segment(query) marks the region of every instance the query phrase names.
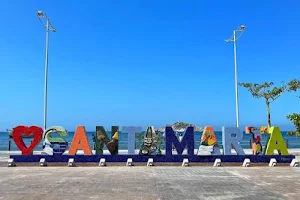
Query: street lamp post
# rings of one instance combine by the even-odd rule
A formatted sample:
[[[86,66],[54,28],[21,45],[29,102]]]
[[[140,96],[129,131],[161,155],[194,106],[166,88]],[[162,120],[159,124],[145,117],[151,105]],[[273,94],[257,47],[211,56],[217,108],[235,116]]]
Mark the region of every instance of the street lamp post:
[[[235,92],[236,110],[236,126],[238,129],[239,125],[239,110],[238,93],[238,83],[237,66],[236,49],[236,42],[241,36],[244,33],[246,26],[242,25],[233,31],[233,33],[232,37],[224,41],[229,42],[233,42],[234,46],[234,62],[235,80]],[[240,34],[237,36],[238,32]]]
[[[45,69],[44,86],[44,130],[46,130],[47,126],[47,98],[48,80],[48,47],[49,35],[49,31],[56,32],[56,30],[52,25],[49,18],[46,14],[41,11],[39,11],[38,10],[37,15],[42,25],[46,30],[46,47],[45,64]],[[46,25],[43,21],[44,18],[46,21]]]

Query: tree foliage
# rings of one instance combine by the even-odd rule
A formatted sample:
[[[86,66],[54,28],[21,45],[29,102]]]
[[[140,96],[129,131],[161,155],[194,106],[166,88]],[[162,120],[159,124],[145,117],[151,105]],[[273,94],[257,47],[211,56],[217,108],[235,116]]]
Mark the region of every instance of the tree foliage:
[[[261,84],[253,83],[239,83],[239,85],[247,89],[249,89],[248,90],[254,98],[264,98],[266,104],[268,117],[268,125],[270,128],[271,124],[271,117],[270,104],[276,100],[282,93],[286,91],[286,85],[283,85],[279,87],[274,86],[274,83],[272,82],[265,82]]]
[[[288,118],[294,125],[296,129],[295,135],[300,136],[300,114],[294,113],[292,114],[287,116],[287,120]],[[300,80],[294,79],[292,80],[287,84],[288,88],[287,87],[288,91],[295,91],[300,90]],[[299,97],[300,99],[300,96]]]
[[[300,114],[294,113],[292,114],[287,116],[287,120],[288,118],[294,125],[296,129],[296,135],[300,135]]]
[[[295,91],[300,90],[300,80],[294,79],[292,80],[287,84],[288,88],[287,87],[288,91]],[[300,99],[300,96],[298,96],[299,97]]]
[[[261,84],[253,83],[239,83],[239,85],[243,87],[248,89],[252,96],[256,98],[263,98],[267,101],[265,102],[271,103],[275,101],[285,90],[285,85],[284,85],[280,87],[274,87],[274,83],[272,82],[265,82]]]

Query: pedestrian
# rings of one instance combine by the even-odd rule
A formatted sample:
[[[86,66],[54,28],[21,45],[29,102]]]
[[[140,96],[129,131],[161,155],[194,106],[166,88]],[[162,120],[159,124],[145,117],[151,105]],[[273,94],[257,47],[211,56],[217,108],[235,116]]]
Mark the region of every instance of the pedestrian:
[[[183,134],[181,133],[180,132],[179,138],[179,142],[181,142],[183,138]]]

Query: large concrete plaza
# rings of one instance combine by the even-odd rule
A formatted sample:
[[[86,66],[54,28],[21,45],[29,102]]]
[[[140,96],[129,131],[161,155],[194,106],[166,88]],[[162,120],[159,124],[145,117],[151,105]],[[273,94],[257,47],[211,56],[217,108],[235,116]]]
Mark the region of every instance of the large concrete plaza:
[[[41,199],[45,200],[50,199],[130,199],[170,199],[174,200],[199,199],[260,199],[300,199],[300,168],[284,167],[251,167],[247,168],[237,167],[202,167],[156,166],[152,167],[140,166],[127,167],[123,166],[91,167],[19,167],[10,168],[6,167],[0,167],[0,199]]]

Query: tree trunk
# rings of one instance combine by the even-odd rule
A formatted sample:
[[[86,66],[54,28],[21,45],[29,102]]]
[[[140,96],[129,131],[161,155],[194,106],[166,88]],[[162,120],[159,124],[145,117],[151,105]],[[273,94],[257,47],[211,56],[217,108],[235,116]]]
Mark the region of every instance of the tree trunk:
[[[272,127],[271,126],[271,120],[270,107],[270,102],[266,100],[267,111],[268,119],[268,128]]]

